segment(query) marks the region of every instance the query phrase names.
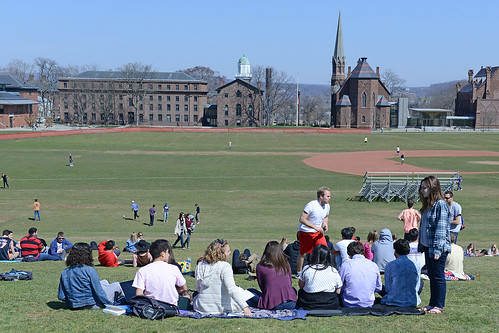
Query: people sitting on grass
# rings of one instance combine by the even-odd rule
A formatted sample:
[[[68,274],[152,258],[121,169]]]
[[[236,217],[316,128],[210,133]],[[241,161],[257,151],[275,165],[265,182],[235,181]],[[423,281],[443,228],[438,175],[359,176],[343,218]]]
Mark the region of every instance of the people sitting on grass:
[[[464,271],[463,267],[464,259],[464,252],[461,246],[455,244],[455,237],[456,237],[454,233],[450,233],[451,248],[449,253],[446,258],[444,272],[447,273],[451,273],[459,279],[466,279],[464,276]]]
[[[490,256],[494,256],[499,255],[499,251],[496,244],[492,244],[490,249],[487,251],[487,255]]]
[[[347,248],[347,253],[351,259],[344,262],[339,271],[342,284],[341,292],[342,302],[344,307],[358,307],[363,308],[372,306],[375,299],[374,292],[378,292],[382,290],[382,284],[379,270],[377,265],[373,262],[365,258],[363,254],[364,252],[362,244],[358,242],[351,242]]]
[[[333,266],[333,262],[331,253],[327,247],[323,245],[317,245],[312,252],[309,263],[304,268],[302,272],[298,283],[300,288],[298,294],[297,308],[302,308],[307,310],[324,309],[339,309],[339,295],[342,285],[341,278],[337,271]]]
[[[245,296],[245,290],[235,285],[235,283],[231,266],[227,261],[230,257],[230,247],[226,240],[218,239],[211,242],[207,248],[202,262],[197,265],[195,273],[196,287],[198,294],[194,297],[193,304],[193,309],[197,312],[205,314],[222,314],[230,312],[243,312],[245,316],[251,316],[251,312],[246,301],[249,297]]]
[[[44,253],[45,247],[37,236],[37,228],[33,227],[28,230],[28,235],[24,236],[20,241],[21,251],[21,256],[23,257],[23,261],[37,261],[54,260],[52,261],[63,260],[59,255],[51,255],[47,253]]]
[[[299,254],[300,249],[298,236],[300,232],[297,232],[296,236],[296,240],[292,243],[288,245],[284,251],[285,254],[287,255],[288,261],[290,265],[292,274],[297,274],[297,260],[299,256],[300,252]],[[306,262],[306,257],[305,260]],[[304,264],[305,266],[305,261]]]
[[[386,265],[389,262],[395,260],[394,252],[393,247],[393,239],[391,231],[387,228],[380,230],[379,240],[373,243],[371,250],[373,253],[373,262],[377,264],[381,273],[383,273]]]
[[[256,268],[258,263],[260,259],[259,255],[255,253],[251,254],[249,249],[245,249],[242,254],[238,249],[234,249],[233,256],[232,267],[234,274],[248,274],[248,280],[252,280],[256,278]]]
[[[75,243],[67,258],[66,263],[68,267],[62,271],[58,291],[58,299],[65,302],[68,307],[72,309],[99,309],[105,306],[105,304],[113,304],[107,297],[101,285],[98,274],[93,265],[93,259],[91,247],[86,243]]]
[[[369,232],[366,243],[364,245],[364,256],[368,259],[372,261],[373,259],[373,254],[371,250],[372,246],[379,238],[378,234],[376,230],[373,230]]]
[[[98,260],[102,266],[111,267],[116,267],[125,263],[123,260],[118,260],[118,256],[122,253],[119,248],[115,247],[115,242],[112,240],[106,240],[98,244]]]
[[[393,244],[396,260],[387,263],[385,270],[385,280],[384,291],[386,294],[382,297],[381,304],[392,306],[405,307],[416,307],[421,301],[419,294],[421,291],[420,286],[422,282],[420,278],[421,271],[421,267],[408,258],[410,250],[409,242],[404,239],[399,239]]]
[[[139,269],[135,276],[132,286],[136,288],[136,295],[144,295],[152,298],[161,301],[174,305],[178,305],[179,294],[184,294],[187,290],[186,281],[179,269],[173,265],[169,263],[169,259],[172,249],[170,243],[166,240],[162,239],[158,239],[151,244],[149,250],[153,259],[153,262]]]
[[[50,247],[48,253],[51,255],[57,255],[61,257],[63,259],[65,259],[67,254],[71,249],[73,245],[73,244],[64,237],[64,232],[60,231],[62,232],[58,232],[57,237],[51,242]]]
[[[293,309],[296,307],[297,295],[292,285],[291,269],[286,257],[282,250],[282,246],[276,241],[269,241],[266,246],[260,262],[256,268],[256,276],[261,292],[249,289],[259,297],[256,307],[269,310],[276,310]]]
[[[474,243],[470,243],[467,247],[467,248],[464,255],[467,256],[472,257],[476,256],[476,251]]]
[[[0,260],[5,261],[12,260],[16,258],[18,254],[19,253],[15,251],[14,244],[14,243],[12,239],[13,232],[7,229],[3,230],[2,237],[0,237]]]
[[[425,265],[425,258],[424,253],[418,251],[418,239],[419,233],[418,229],[414,228],[410,230],[409,231],[409,243],[410,251],[408,255],[408,258],[419,265],[421,268],[421,273],[423,274],[427,274],[426,268]]]
[[[136,248],[135,246],[138,241],[137,235],[133,232],[132,233],[127,241],[125,246],[124,251],[132,253],[134,253],[136,252]]]
[[[347,248],[350,243],[355,241],[353,239],[355,229],[348,227],[341,230],[342,240],[338,242],[334,245],[334,254],[336,266],[339,269],[343,263],[349,259],[347,252]]]
[[[136,248],[136,250],[133,255],[133,264],[132,262],[133,267],[141,267],[145,266],[153,261],[153,259],[150,253],[149,249],[151,244],[147,242],[144,240],[140,240],[140,241],[136,243],[134,247]]]

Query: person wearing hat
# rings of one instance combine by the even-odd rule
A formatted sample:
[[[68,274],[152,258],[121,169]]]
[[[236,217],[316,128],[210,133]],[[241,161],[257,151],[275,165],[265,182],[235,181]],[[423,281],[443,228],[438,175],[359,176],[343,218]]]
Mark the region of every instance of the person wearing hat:
[[[133,254],[133,267],[142,267],[152,262],[152,257],[150,253],[149,252],[150,243],[144,240],[139,240],[135,245],[137,252]]]

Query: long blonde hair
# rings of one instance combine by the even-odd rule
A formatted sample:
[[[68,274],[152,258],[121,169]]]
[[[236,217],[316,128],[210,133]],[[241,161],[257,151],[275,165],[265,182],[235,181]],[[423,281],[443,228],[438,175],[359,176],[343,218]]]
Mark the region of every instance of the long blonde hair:
[[[436,177],[432,176],[426,176],[421,182],[419,188],[419,197],[422,204],[421,213],[425,212],[427,209],[432,207],[438,201],[443,199],[440,183]],[[430,188],[430,193],[428,198],[423,197],[421,193],[421,189],[423,182]]]
[[[130,237],[130,239],[132,242],[136,242],[137,240],[137,236],[133,231]]]
[[[209,264],[215,263],[219,261],[226,261],[227,259],[224,253],[223,252],[223,248],[228,245],[228,241],[221,239],[216,239],[210,243],[205,252],[204,258],[204,262],[205,261]]]

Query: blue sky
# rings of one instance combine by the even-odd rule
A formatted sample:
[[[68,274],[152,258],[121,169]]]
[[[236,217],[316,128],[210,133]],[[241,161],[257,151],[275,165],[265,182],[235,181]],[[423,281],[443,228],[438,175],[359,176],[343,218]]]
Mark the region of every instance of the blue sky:
[[[389,68],[406,80],[408,86],[422,86],[457,79],[466,79],[468,69],[478,70],[482,66],[499,66],[498,18],[499,0],[486,0],[481,2],[437,0],[401,1],[268,0],[156,1],[100,0],[72,1],[46,0],[42,1],[3,1],[0,7],[2,33],[0,53],[0,66],[4,66],[12,59],[20,59],[30,63],[37,56],[52,58],[62,65],[96,64],[103,70],[113,69],[126,63],[135,61],[152,65],[156,71],[174,71],[196,66],[207,66],[232,79],[237,71],[237,61],[244,53],[253,65],[272,66],[305,83],[329,84],[339,10],[341,9],[344,42],[347,65],[354,67],[358,58],[366,56],[373,70],[378,65],[382,71]]]

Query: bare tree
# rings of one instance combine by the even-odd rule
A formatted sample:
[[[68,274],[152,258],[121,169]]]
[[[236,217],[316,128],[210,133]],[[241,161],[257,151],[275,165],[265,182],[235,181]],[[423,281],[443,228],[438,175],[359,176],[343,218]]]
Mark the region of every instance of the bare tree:
[[[33,64],[30,64],[23,61],[19,59],[12,59],[8,65],[4,68],[0,70],[1,71],[9,73],[9,74],[23,82],[29,81],[30,77],[30,76],[34,74],[34,69]]]
[[[39,92],[42,102],[43,116],[50,116],[51,109],[53,104],[55,94],[57,90],[57,83],[61,73],[61,70],[56,61],[54,60],[42,57],[37,57],[34,61],[35,71],[36,69],[38,77],[35,82],[38,87]]]
[[[208,96],[208,103],[213,104],[216,98],[217,92],[216,94],[216,89],[228,81],[226,77],[221,75],[219,72],[214,71],[208,67],[197,66],[195,67],[176,71],[181,72],[189,75],[198,80],[205,81],[207,82]]]
[[[153,78],[152,67],[151,65],[146,65],[137,62],[129,63],[117,69],[122,72],[124,76],[123,80],[118,82],[118,86],[120,84],[124,85],[123,89],[127,91],[129,98],[129,106],[135,113],[136,121],[136,125],[139,126],[139,111],[141,108],[146,93],[145,80]]]
[[[301,107],[302,105],[302,119],[304,124],[313,125],[320,125],[327,121],[327,115],[326,98],[328,97],[317,95],[307,95],[302,98]]]
[[[390,93],[392,97],[401,97],[405,95],[406,85],[406,80],[403,79],[391,69],[387,69],[381,73],[381,80]]]
[[[263,104],[264,105],[263,118],[263,125],[271,126],[274,122],[276,113],[283,111],[288,105],[289,100],[293,99],[295,92],[295,85],[292,84],[292,78],[283,72],[280,72],[270,67],[271,74],[267,83],[266,68],[262,66],[254,66],[252,70],[253,81],[255,85],[264,87],[265,93]]]
[[[294,123],[296,123],[296,103],[297,102],[290,99],[287,104],[287,105],[281,108],[275,115],[275,121],[279,124],[286,125]]]

